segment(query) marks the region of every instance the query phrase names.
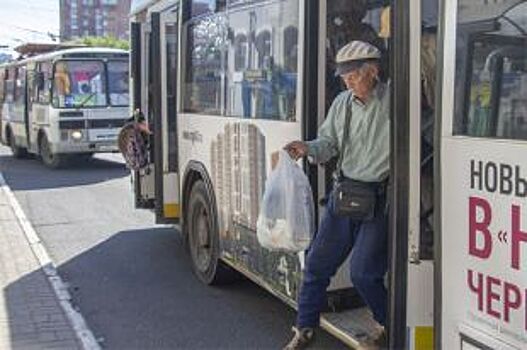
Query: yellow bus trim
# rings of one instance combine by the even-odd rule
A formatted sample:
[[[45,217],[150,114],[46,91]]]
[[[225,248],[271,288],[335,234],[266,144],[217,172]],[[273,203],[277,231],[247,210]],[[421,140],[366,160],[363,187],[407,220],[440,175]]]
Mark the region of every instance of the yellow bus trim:
[[[179,204],[173,203],[169,203],[171,204],[165,204],[164,207],[164,217],[167,218],[178,218],[180,217],[181,209]]]
[[[421,326],[419,327],[415,327],[414,340],[415,338],[415,350],[434,350],[434,336],[433,327],[428,326]]]

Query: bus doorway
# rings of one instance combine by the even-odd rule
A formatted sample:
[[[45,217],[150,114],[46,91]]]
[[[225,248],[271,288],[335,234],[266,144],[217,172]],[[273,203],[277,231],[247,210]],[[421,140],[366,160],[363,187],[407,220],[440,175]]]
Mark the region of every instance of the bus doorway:
[[[179,51],[179,43],[180,27],[179,23],[180,7],[169,2],[165,2],[148,12],[146,23],[134,22],[132,28],[132,60],[132,74],[134,93],[134,110],[138,110],[148,124],[151,134],[148,141],[149,147],[148,157],[149,163],[146,167],[133,173],[136,207],[154,209],[157,223],[178,223],[181,210],[180,206],[178,161],[177,122],[177,107],[179,95],[178,85]]]
[[[323,83],[318,84],[319,93],[318,126],[323,122],[333,100],[344,88],[339,77],[335,77],[335,56],[339,49],[352,40],[361,40],[375,46],[383,53],[379,83],[388,85],[391,90],[392,140],[390,224],[389,229],[390,245],[389,272],[385,278],[389,294],[389,328],[391,348],[428,349],[433,347],[434,250],[433,230],[434,196],[434,167],[435,69],[438,5],[436,0],[419,1],[418,6],[407,7],[403,4],[394,4],[389,1],[361,1],[351,2],[336,0],[321,1],[320,46],[319,78]],[[373,332],[375,323],[366,307],[355,307],[324,315],[323,320],[330,331],[334,326],[351,334],[356,340]],[[332,188],[332,175],[335,168],[335,160],[318,169],[318,198],[326,196]],[[349,261],[343,266],[332,283],[349,280]],[[348,283],[346,288],[353,287]]]

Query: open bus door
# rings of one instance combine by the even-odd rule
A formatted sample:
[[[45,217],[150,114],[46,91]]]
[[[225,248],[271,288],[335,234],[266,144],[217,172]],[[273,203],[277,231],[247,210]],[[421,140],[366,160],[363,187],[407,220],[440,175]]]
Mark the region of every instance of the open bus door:
[[[140,111],[141,116],[147,109],[147,89],[143,89],[143,82],[148,80],[147,74],[149,69],[143,68],[150,66],[143,63],[148,62],[149,58],[148,54],[149,50],[149,31],[146,23],[136,22],[131,22],[131,55],[130,59],[131,67],[130,71],[131,77],[130,85],[132,88],[132,112]],[[154,209],[155,203],[155,188],[153,163],[153,159],[149,158],[149,164],[143,169],[137,170],[133,172],[132,176],[135,198],[135,204],[137,208],[150,209]],[[145,120],[150,123],[149,119]],[[148,156],[152,155],[151,151]],[[148,118],[148,114],[144,117]],[[152,138],[150,141],[156,140]]]
[[[527,209],[525,202],[527,191],[527,0],[507,0],[483,3],[474,1],[460,0],[444,2],[442,65],[440,195],[441,205],[439,265],[435,281],[441,285],[441,295],[436,298],[436,326],[441,330],[435,347],[447,349],[527,349]]]
[[[2,112],[3,108],[3,104],[5,99],[5,83],[7,76],[7,70],[4,66],[0,66],[0,143],[4,143],[3,136],[4,138],[3,131],[3,125],[2,127],[3,119]]]
[[[161,117],[159,123],[161,125],[159,150],[161,154],[156,160],[158,172],[163,175],[157,179],[161,185],[157,190],[156,198],[160,198],[158,210],[162,213],[157,215],[161,222],[170,223],[179,222],[181,211],[179,189],[179,179],[177,111],[178,89],[179,40],[179,6],[163,10],[160,14],[159,22],[160,56],[160,69],[161,75],[159,81],[161,85],[160,104]]]
[[[426,71],[435,65],[435,46],[431,45],[435,40],[437,28],[437,0],[405,1],[377,1],[351,2],[336,0],[320,1],[320,10],[319,57],[319,78],[318,95],[321,99],[318,104],[319,124],[323,121],[330,103],[340,91],[339,80],[334,77],[333,59],[338,49],[351,40],[364,40],[383,49],[385,56],[381,63],[384,73],[381,77],[391,89],[391,144],[392,154],[391,165],[389,249],[388,298],[389,303],[387,324],[390,349],[432,349],[434,336],[433,324],[434,276],[432,216],[434,210],[430,203],[433,197],[432,176],[433,127],[432,94],[425,93],[426,86],[434,86],[433,79],[423,79],[424,75],[435,77],[435,70]],[[348,309],[323,313],[321,323],[328,331],[353,346],[359,346],[360,338],[370,334],[374,328],[374,323],[366,308],[352,306]],[[319,197],[331,189],[330,177],[332,169],[328,166],[318,169]],[[422,64],[425,51],[431,59]],[[429,106],[423,107],[425,98],[425,94]]]
[[[178,22],[179,10],[173,9],[162,12],[151,12],[148,21],[144,23],[132,23],[132,72],[134,99],[133,109],[142,111],[145,117],[151,132],[149,140],[149,163],[144,169],[134,172],[134,179],[136,207],[154,209],[157,223],[178,223],[180,214],[179,187],[177,149],[177,129],[176,124],[177,88],[178,43],[179,35]],[[146,60],[147,64],[141,64],[141,60]]]

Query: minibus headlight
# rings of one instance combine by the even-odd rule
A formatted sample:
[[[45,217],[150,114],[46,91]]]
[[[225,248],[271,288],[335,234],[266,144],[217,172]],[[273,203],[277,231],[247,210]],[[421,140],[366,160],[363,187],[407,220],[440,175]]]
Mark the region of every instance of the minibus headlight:
[[[83,133],[80,131],[76,130],[71,133],[71,138],[76,141],[78,141],[82,139],[83,137]]]

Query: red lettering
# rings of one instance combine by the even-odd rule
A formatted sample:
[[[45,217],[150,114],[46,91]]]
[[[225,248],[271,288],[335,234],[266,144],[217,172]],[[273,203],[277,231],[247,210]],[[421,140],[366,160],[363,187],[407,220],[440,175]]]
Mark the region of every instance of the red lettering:
[[[492,308],[492,304],[493,300],[500,301],[500,294],[495,293],[493,290],[493,285],[501,285],[501,280],[498,279],[490,276],[487,276],[487,282],[486,280],[487,285],[486,292],[486,299],[487,313],[492,316],[498,319],[501,317],[500,313]]]
[[[488,227],[490,224],[492,215],[490,204],[485,199],[477,197],[469,197],[469,254],[478,257],[482,259],[486,259],[490,256],[492,248],[492,237]],[[477,220],[478,207],[483,211],[483,217],[481,221]],[[478,234],[483,240],[483,245],[478,248],[477,241]]]
[[[510,324],[514,324],[514,328],[520,327],[520,320],[523,314],[525,331],[527,331],[527,290],[513,282],[503,280],[498,277],[488,275],[469,269],[467,271],[467,283],[469,290],[475,294],[479,311],[488,315],[488,316]],[[511,316],[514,320],[515,312],[518,317],[514,323],[511,323]]]
[[[478,305],[478,309],[483,312],[483,276],[481,273],[477,273],[477,285],[473,285],[474,279],[474,273],[473,271],[469,269],[468,272],[467,279],[467,283],[469,287],[469,289],[477,294]]]
[[[521,255],[521,249],[520,242],[527,242],[527,232],[521,230],[521,221],[520,223],[521,215],[521,211],[520,206],[512,205],[512,229],[511,246],[512,252],[511,256],[512,258],[511,263],[511,267],[518,270],[520,269]]]
[[[503,313],[505,322],[509,322],[510,318],[510,309],[518,309],[521,305],[521,293],[519,287],[511,283],[505,282],[504,285],[504,293],[505,297],[504,302],[504,311]]]

